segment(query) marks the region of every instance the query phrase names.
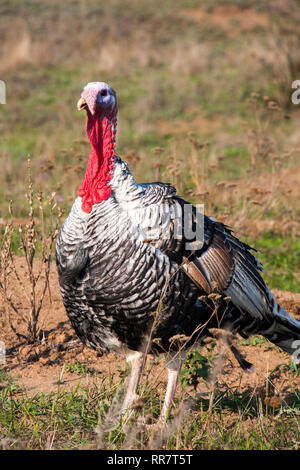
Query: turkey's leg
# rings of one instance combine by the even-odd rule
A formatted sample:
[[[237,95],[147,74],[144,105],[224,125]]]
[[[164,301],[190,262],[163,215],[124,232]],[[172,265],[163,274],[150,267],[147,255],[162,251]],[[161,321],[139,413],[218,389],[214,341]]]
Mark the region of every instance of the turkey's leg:
[[[137,397],[137,388],[139,384],[143,368],[144,360],[144,353],[135,351],[126,351],[126,359],[131,365],[131,371],[127,388],[126,393],[122,407],[121,412],[123,414],[126,412],[130,411],[130,409]]]
[[[167,420],[169,411],[172,406],[178,380],[179,376],[180,370],[177,370],[167,369],[168,373],[168,380],[166,392],[163,406],[159,421],[164,422],[168,421]]]
[[[183,363],[185,359],[186,354],[183,350],[175,353],[169,353],[166,359],[166,368],[168,372],[168,379],[164,402],[161,414],[159,420],[162,423],[166,423],[168,416],[170,410],[172,406],[178,380],[181,368]]]

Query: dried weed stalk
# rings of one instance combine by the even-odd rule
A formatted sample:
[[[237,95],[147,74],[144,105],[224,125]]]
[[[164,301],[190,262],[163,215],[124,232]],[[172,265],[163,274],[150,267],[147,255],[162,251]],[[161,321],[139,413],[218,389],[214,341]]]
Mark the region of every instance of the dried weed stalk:
[[[49,280],[51,261],[55,239],[58,233],[58,226],[62,215],[62,211],[55,201],[55,192],[45,200],[41,189],[34,193],[31,171],[31,161],[28,157],[28,191],[26,195],[28,206],[28,218],[26,222],[19,224],[17,229],[13,222],[12,203],[10,201],[9,210],[11,219],[6,225],[4,233],[1,237],[0,280],[0,290],[4,300],[4,304],[8,320],[11,328],[18,338],[22,338],[31,343],[35,343],[39,336],[39,319],[47,289],[50,293]],[[21,273],[17,261],[18,257],[13,248],[13,242],[17,239],[19,243],[17,250],[25,260],[25,274]],[[38,205],[39,217],[35,217],[36,213],[36,205]],[[47,207],[47,225],[45,221]],[[13,320],[13,312],[16,316],[16,320]]]

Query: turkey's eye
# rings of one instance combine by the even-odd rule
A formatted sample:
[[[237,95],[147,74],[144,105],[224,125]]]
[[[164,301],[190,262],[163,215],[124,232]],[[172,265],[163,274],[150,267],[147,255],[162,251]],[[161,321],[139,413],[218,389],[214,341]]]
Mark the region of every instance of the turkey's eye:
[[[107,90],[103,89],[105,90],[101,90],[100,93],[101,96],[106,96],[107,94]]]

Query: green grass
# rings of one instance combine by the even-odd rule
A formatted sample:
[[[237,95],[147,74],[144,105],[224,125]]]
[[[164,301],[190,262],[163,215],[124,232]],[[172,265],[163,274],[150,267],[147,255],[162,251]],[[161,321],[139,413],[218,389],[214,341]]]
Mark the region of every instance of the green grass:
[[[108,417],[114,405],[114,399],[123,383],[110,376],[97,382],[96,386],[86,388],[79,385],[72,391],[65,391],[59,384],[56,393],[40,393],[30,396],[16,386],[7,373],[2,370],[0,374],[0,431],[1,435],[0,448],[4,444],[9,448],[43,449],[47,448],[64,449],[79,449],[90,448],[119,449],[134,445],[134,448],[146,448],[153,435],[151,430],[140,433],[135,416],[128,425],[126,433],[118,420],[112,423]],[[297,391],[291,393],[286,401],[282,403],[276,408],[272,408],[265,404],[263,391],[249,389],[242,392],[235,388],[219,388],[217,383],[213,401],[203,398],[194,399],[191,412],[186,413],[180,425],[168,433],[162,443],[165,449],[250,449],[254,450],[285,449],[299,449],[299,395]],[[145,387],[143,394],[147,414],[157,414],[157,393],[153,387]]]
[[[98,374],[97,370],[93,368],[89,367],[82,363],[75,362],[75,363],[65,365],[65,369],[67,372],[74,373],[74,374],[86,376],[87,375],[94,376]]]
[[[300,241],[298,237],[294,242],[290,236],[281,236],[270,233],[264,233],[263,237],[248,242],[260,252],[256,255],[263,264],[265,268],[263,276],[269,287],[292,292],[299,292],[300,272]]]
[[[1,437],[4,438],[17,439],[16,446],[21,445],[26,441],[26,448],[42,449],[46,447],[47,440],[52,433],[56,433],[59,437],[55,444],[62,448],[76,448],[78,445],[91,440],[94,435],[93,430],[98,422],[98,408],[94,405],[97,401],[97,396],[92,396],[83,389],[76,389],[75,392],[61,393],[58,391],[56,395],[37,394],[31,397],[19,392],[16,386],[11,385],[2,389],[0,394],[1,408],[0,415]]]
[[[241,342],[242,344],[255,346],[259,346],[264,348],[264,351],[267,351],[271,349],[276,350],[280,352],[282,350],[273,344],[267,339],[259,335],[254,335],[249,338],[250,339],[242,340]]]

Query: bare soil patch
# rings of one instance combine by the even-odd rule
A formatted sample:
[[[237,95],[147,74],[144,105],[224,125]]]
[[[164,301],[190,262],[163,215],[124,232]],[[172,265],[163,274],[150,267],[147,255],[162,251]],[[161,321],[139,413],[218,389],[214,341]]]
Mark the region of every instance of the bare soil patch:
[[[237,6],[220,5],[213,8],[212,11],[207,11],[202,7],[182,10],[181,13],[188,19],[196,23],[200,26],[210,24],[214,27],[218,27],[228,34],[233,36],[242,32],[247,32],[252,31],[257,28],[267,28],[271,22],[268,14],[264,12],[258,12],[250,8],[241,8]]]
[[[2,328],[0,335],[0,340],[5,342],[6,348],[6,368],[20,388],[31,395],[41,392],[48,393],[57,391],[59,382],[61,388],[73,389],[77,386],[79,381],[83,387],[102,378],[111,373],[119,378],[119,371],[125,369],[125,358],[112,353],[105,356],[99,357],[96,352],[82,345],[77,339],[68,320],[60,295],[55,264],[51,266],[50,282],[51,290],[47,296],[41,319],[41,342],[37,345],[30,345],[18,340],[12,331],[7,320],[7,308],[1,299],[0,308]],[[254,389],[267,387],[273,390],[269,393],[283,400],[287,399],[293,388],[300,387],[300,377],[291,376],[286,366],[290,364],[290,357],[276,348],[270,347],[264,343],[259,345],[239,345],[240,352],[256,367],[252,374],[245,374],[240,368],[231,353],[227,350],[221,373],[218,378],[220,385],[236,387],[241,391],[250,387]],[[293,294],[288,292],[274,291],[275,296],[283,306],[296,318],[300,321],[300,294]],[[156,362],[148,378],[154,385],[158,385],[162,392],[166,384],[163,361]],[[96,371],[95,376],[86,375],[82,376],[64,370],[64,364],[81,363]],[[19,258],[17,262],[20,275],[25,276],[25,264],[23,258]],[[269,375],[278,365],[283,365],[272,377],[272,382],[268,380]],[[204,382],[198,386],[199,393],[205,393],[207,387]],[[16,325],[20,324],[20,319],[12,318]],[[17,282],[12,279],[16,289],[20,289]],[[22,301],[22,292],[20,292],[20,301]],[[147,361],[153,361],[151,357]]]

